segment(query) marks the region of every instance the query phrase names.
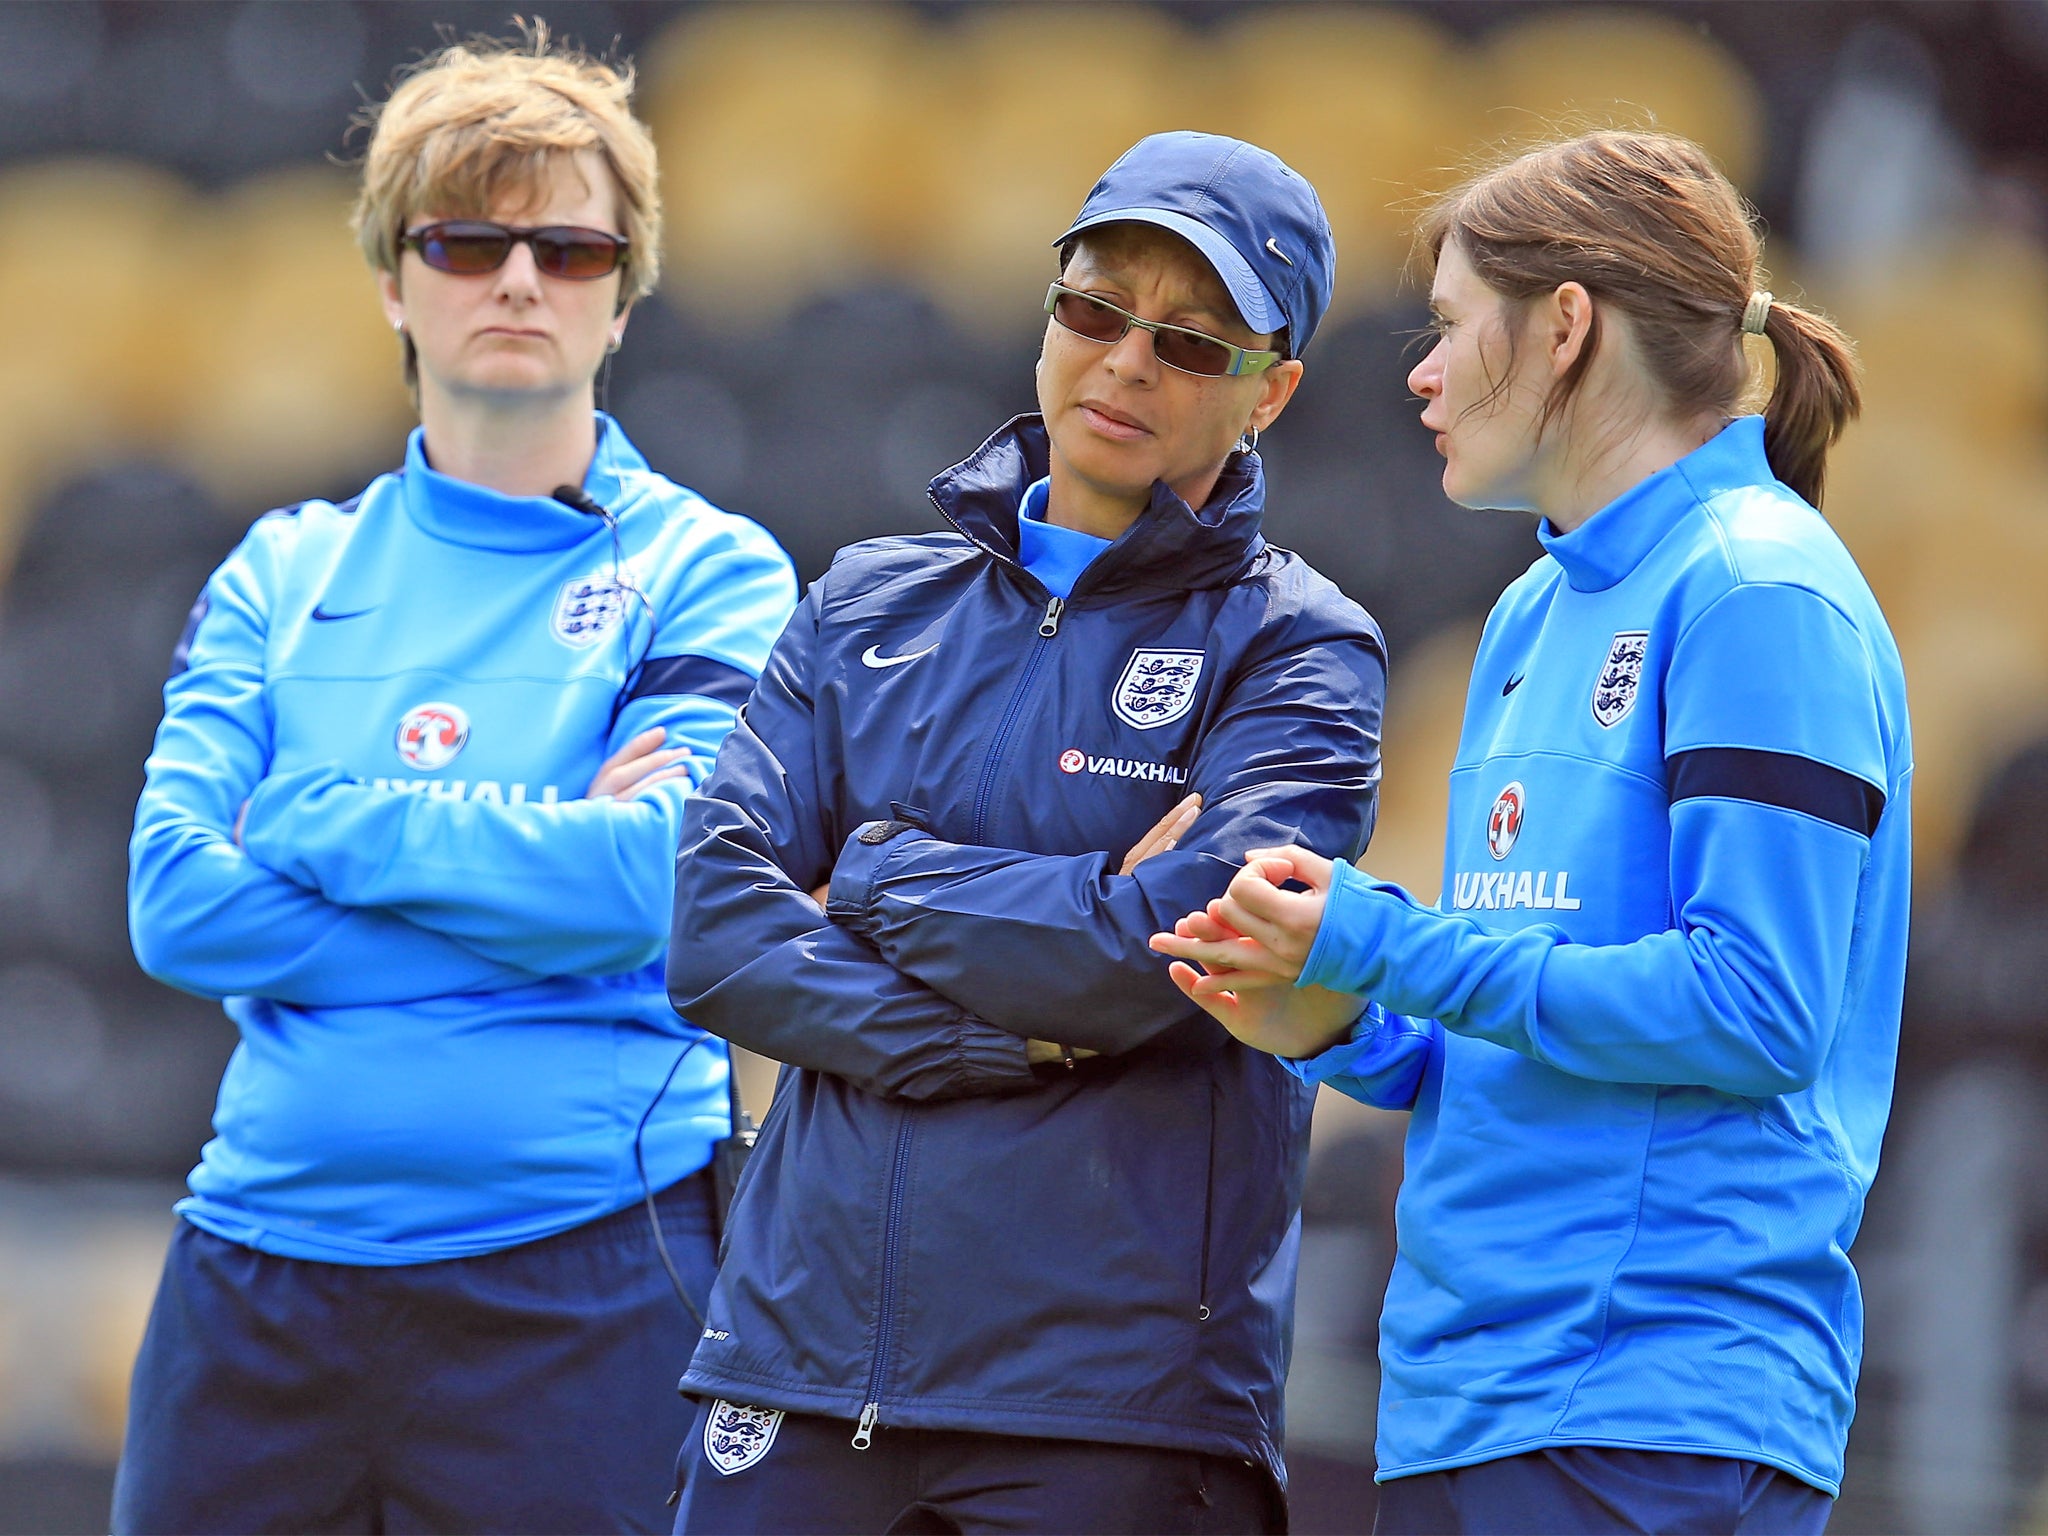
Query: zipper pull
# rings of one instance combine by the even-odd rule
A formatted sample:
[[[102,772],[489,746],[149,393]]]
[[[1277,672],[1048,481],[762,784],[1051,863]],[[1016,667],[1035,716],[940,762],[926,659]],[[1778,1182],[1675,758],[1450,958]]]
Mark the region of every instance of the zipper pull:
[[[1041,637],[1051,637],[1057,634],[1061,618],[1066,606],[1065,598],[1051,597],[1048,602],[1038,632]]]
[[[855,1433],[851,1441],[852,1448],[862,1450],[869,1448],[872,1442],[872,1435],[879,1416],[879,1403],[869,1402],[864,1407],[860,1416]]]

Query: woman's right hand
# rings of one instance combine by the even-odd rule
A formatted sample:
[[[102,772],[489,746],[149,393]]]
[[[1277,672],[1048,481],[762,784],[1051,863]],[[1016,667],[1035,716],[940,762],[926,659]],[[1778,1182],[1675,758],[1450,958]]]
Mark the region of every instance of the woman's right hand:
[[[1202,806],[1201,795],[1191,793],[1166,812],[1162,817],[1126,854],[1119,869],[1119,875],[1127,876],[1149,858],[1168,852],[1176,847],[1179,839],[1199,816]]]
[[[655,784],[685,776],[687,769],[682,762],[692,755],[688,748],[661,749],[667,734],[661,727],[652,727],[630,739],[599,768],[586,792],[586,799],[609,797],[626,802]]]

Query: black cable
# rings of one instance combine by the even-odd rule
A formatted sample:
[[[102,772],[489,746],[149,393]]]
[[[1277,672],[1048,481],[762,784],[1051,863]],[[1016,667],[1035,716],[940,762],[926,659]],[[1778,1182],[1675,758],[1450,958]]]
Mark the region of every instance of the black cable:
[[[656,637],[658,621],[653,605],[625,565],[620,528],[616,516],[580,486],[565,484],[555,487],[552,498],[581,513],[600,518],[609,533],[613,558],[612,580],[615,588],[631,594],[644,608],[649,624],[648,634],[632,664],[628,667],[612,707],[607,734],[617,721],[636,677],[643,667]],[[705,1036],[688,1043],[675,1059],[637,1125],[633,1142],[634,1158],[649,1224],[658,1257],[681,1304],[702,1329],[705,1325],[704,1315],[690,1299],[667,1246],[644,1157],[644,1133],[652,1115],[667,1092],[683,1062]],[[611,358],[607,353],[599,389],[601,399],[608,392]]]
[[[706,1325],[703,1314],[691,1300],[669,1252],[644,1159],[644,1133],[655,1109],[665,1095],[684,1060],[706,1037],[701,1036],[685,1046],[675,1059],[656,1094],[640,1118],[633,1141],[634,1158],[643,1193],[644,1204],[657,1253],[679,1300],[701,1329]]]
[[[553,489],[552,498],[574,510],[601,519],[609,534],[613,556],[612,583],[616,590],[629,594],[639,602],[646,615],[649,628],[637,654],[625,671],[607,721],[607,737],[617,721],[645,664],[657,636],[658,618],[652,603],[624,562],[621,532],[616,516],[580,486],[564,484]],[[630,623],[622,613],[621,626],[630,634]]]
[[[636,656],[626,670],[609,715],[607,730],[608,737],[630,697],[657,637],[658,619],[651,601],[638,584],[632,572],[624,566],[620,531],[616,517],[605,511],[604,519],[610,532],[613,551],[613,580],[615,586],[629,593],[638,600],[646,616],[649,628]]]

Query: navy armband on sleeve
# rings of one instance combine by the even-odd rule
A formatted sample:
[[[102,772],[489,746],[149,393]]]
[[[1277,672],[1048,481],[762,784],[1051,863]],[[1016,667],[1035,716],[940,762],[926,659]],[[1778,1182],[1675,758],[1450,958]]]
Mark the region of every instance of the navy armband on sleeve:
[[[189,669],[191,649],[199,627],[210,609],[210,585],[203,587],[189,612],[171,656],[168,677],[175,678]]]
[[[1722,798],[1749,801],[1804,813],[1868,838],[1874,834],[1886,802],[1883,790],[1850,773],[1797,754],[1740,748],[1700,748],[1674,754],[1666,760],[1668,793],[1672,804],[1691,798]]]
[[[737,707],[745,704],[754,689],[756,678],[742,669],[707,657],[686,654],[650,659],[642,665],[626,697],[625,703],[652,696],[698,695]]]

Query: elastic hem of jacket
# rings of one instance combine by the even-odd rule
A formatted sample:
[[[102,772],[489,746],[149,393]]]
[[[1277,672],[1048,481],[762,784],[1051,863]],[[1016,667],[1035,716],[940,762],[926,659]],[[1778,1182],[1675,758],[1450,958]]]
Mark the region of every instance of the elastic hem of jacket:
[[[1133,1445],[1253,1459],[1286,1488],[1287,1474],[1278,1447],[1267,1435],[1246,1436],[1242,1430],[1129,1412],[1115,1413],[983,1399],[916,1399],[883,1403],[881,1428],[944,1430]],[[710,1373],[693,1365],[681,1379],[678,1390],[687,1395],[716,1397],[758,1407],[856,1420],[864,1407],[863,1393],[856,1389],[809,1388],[756,1380],[739,1373]]]
[[[1028,1058],[1028,1042],[968,1013],[963,1018],[957,1033],[957,1046],[963,1070],[970,1074],[977,1084],[1010,1083],[1020,1088],[1035,1085],[1037,1081]]]
[[[1833,1498],[1840,1496],[1840,1479],[1821,1476],[1789,1458],[1754,1447],[1730,1447],[1701,1442],[1663,1441],[1639,1438],[1563,1434],[1533,1437],[1443,1457],[1379,1468],[1375,1475],[1375,1483],[1466,1467],[1542,1449],[1578,1446],[1725,1457],[1770,1466],[1806,1483]]]

